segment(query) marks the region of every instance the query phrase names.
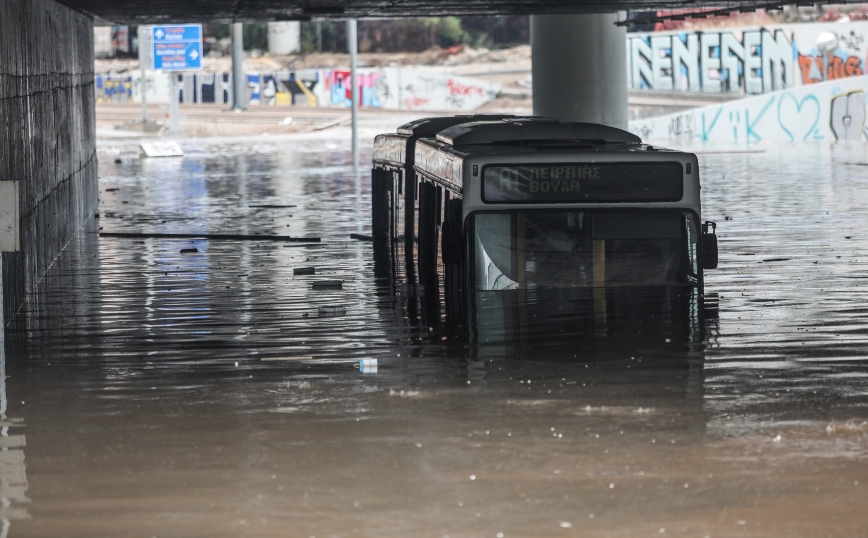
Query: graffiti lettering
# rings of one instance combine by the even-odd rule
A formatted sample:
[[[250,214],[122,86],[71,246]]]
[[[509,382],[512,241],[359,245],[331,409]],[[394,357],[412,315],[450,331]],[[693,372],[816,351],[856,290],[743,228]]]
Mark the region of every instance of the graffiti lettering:
[[[359,105],[363,107],[381,108],[384,100],[388,98],[389,89],[384,77],[379,73],[373,73],[366,75],[357,75],[357,82],[359,89]],[[339,106],[352,106],[352,89],[349,83],[350,77],[350,71],[331,71],[326,80],[326,86],[330,90],[331,104]]]
[[[403,108],[412,110],[413,109],[417,109],[425,107],[431,101],[428,98],[414,95],[403,99]]]
[[[672,141],[685,142],[691,139],[735,144],[772,141],[785,142],[820,141],[826,140],[857,141],[868,139],[868,105],[863,77],[819,83],[765,95],[732,101],[725,104],[699,108],[678,114],[631,122],[630,130],[646,139],[656,137]]]
[[[693,116],[689,114],[680,114],[672,116],[669,126],[669,138],[672,140],[677,140],[681,141],[692,140],[694,136],[693,121]]]
[[[132,102],[133,98],[133,82],[132,77],[128,76],[106,75],[98,75],[95,79],[95,95],[97,103],[115,103]]]
[[[739,39],[733,32],[629,37],[630,84],[633,89],[672,90],[715,93],[743,91],[747,93],[759,93],[787,88],[794,85],[792,65],[793,61],[791,41],[783,31],[777,30],[773,33],[764,29],[745,31]]]
[[[458,95],[465,96],[475,94],[481,96],[485,95],[482,86],[476,86],[463,84],[451,78],[447,80],[447,87],[450,95]]]
[[[411,69],[383,68],[363,70],[357,77],[359,92],[359,105],[363,107],[417,110],[445,110],[470,111],[493,99],[499,91],[499,86],[469,78],[432,73]],[[246,73],[246,100],[250,105],[269,106],[302,105],[328,107],[351,107],[351,87],[349,70],[289,70]],[[204,103],[227,104],[233,102],[231,73],[198,72],[194,73],[177,73],[179,101],[184,104],[200,104]],[[99,103],[139,101],[141,94],[141,79],[136,75],[97,75],[96,80],[96,97]],[[155,73],[149,80],[148,102],[153,103],[166,103],[169,99],[169,73]]]
[[[630,131],[634,134],[645,140],[649,139],[653,137],[653,127],[649,125],[641,124],[635,125],[631,123],[630,127]]]
[[[852,77],[864,74],[861,65],[861,60],[855,56],[850,56],[845,58],[835,55],[829,58],[825,70],[823,68],[824,59],[820,56],[805,56],[800,54],[798,59],[799,67],[801,71],[802,79],[802,83],[806,85],[827,80],[833,80]],[[825,78],[822,77],[825,71]]]
[[[767,28],[733,28],[719,31],[697,32],[631,34],[627,43],[628,77],[631,88],[670,91],[759,94],[832,80],[838,80],[868,73],[866,66],[868,55],[864,24],[854,22],[783,25]],[[818,48],[818,39],[831,33],[837,37],[837,42],[826,39],[822,52]]]

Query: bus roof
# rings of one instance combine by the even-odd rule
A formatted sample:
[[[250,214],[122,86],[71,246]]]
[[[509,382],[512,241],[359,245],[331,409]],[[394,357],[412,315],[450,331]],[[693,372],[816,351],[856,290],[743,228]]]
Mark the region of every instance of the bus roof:
[[[421,137],[432,137],[443,130],[463,123],[485,121],[498,121],[509,118],[516,118],[512,115],[455,115],[457,116],[443,117],[424,118],[412,121],[401,126],[397,130],[398,135]]]
[[[511,115],[462,115],[424,118],[412,121],[399,127],[396,133],[383,134],[376,136],[373,150],[372,161],[376,164],[387,164],[393,166],[412,166],[414,161],[414,149],[412,145],[417,139],[425,137],[433,137],[443,130],[458,125],[470,122],[486,122],[499,121],[518,117]]]
[[[561,123],[551,119],[535,117],[536,118],[512,118],[495,121],[476,121],[452,126],[439,132],[436,137],[438,141],[453,147],[471,145],[514,144],[547,142],[574,143],[581,145],[594,144],[641,144],[641,138],[624,130],[604,125],[588,123]]]
[[[696,159],[689,153],[643,144],[639,137],[623,130],[598,124],[580,123],[563,123],[543,118],[516,118],[497,121],[472,122],[453,126],[442,131],[435,137],[420,138],[415,145],[414,168],[418,171],[428,174],[447,185],[452,185],[459,189],[463,187],[463,163],[466,158],[479,157],[489,163],[506,156],[510,162],[522,161],[533,162],[541,158],[545,161],[555,157],[577,157],[581,155],[607,155],[616,160],[625,162],[648,158],[653,161],[667,159],[661,154],[667,154],[669,159]]]

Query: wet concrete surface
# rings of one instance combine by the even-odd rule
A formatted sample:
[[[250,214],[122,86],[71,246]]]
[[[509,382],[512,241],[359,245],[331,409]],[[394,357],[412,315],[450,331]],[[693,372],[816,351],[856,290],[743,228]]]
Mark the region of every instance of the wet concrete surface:
[[[423,322],[411,293],[395,293],[375,277],[371,243],[349,239],[352,233],[369,234],[369,173],[353,177],[343,139],[322,137],[188,140],[184,159],[140,160],[130,141],[105,141],[100,148],[100,215],[68,246],[17,323],[19,333],[6,346],[0,462],[3,531],[10,536],[316,536],[865,536],[868,464],[868,234],[866,146],[794,145],[737,153],[701,149],[705,219],[718,221],[721,269],[707,272],[706,291],[719,293],[719,320],[708,321],[701,345],[660,339],[653,352],[675,360],[649,365],[647,347],[572,360],[473,358],[449,332]],[[271,234],[322,238],[320,243],[101,238],[103,232]],[[365,375],[352,365],[360,358],[378,358],[379,372]],[[342,280],[341,289],[312,289],[318,280]],[[315,275],[293,275],[300,267],[316,267]]]

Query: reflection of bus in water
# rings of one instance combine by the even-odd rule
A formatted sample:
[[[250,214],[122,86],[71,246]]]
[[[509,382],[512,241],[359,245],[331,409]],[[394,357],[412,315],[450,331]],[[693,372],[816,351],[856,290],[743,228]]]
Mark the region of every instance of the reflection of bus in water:
[[[699,173],[696,155],[646,146],[634,134],[601,125],[559,122],[542,118],[475,119],[461,123],[415,138],[413,159],[400,159],[395,135],[380,135],[375,145],[373,183],[373,226],[381,256],[387,252],[399,279],[420,283],[431,306],[445,302],[447,316],[468,322],[471,342],[481,349],[493,342],[515,341],[526,350],[549,343],[553,334],[574,336],[584,345],[614,345],[630,339],[617,336],[619,326],[654,337],[670,332],[673,341],[699,340],[704,287],[703,270],[717,266],[717,243],[713,224],[701,222]],[[409,153],[411,144],[404,143],[402,149]]]

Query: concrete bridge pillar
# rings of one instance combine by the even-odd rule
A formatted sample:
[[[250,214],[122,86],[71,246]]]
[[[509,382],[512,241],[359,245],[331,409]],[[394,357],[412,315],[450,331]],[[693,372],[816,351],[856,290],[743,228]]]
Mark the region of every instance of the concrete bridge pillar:
[[[584,14],[580,15],[536,15],[531,17],[532,68],[533,82],[533,110],[535,115],[551,117],[564,121],[594,122],[625,129],[628,125],[628,97],[626,28],[613,25],[618,19],[617,14]]]

